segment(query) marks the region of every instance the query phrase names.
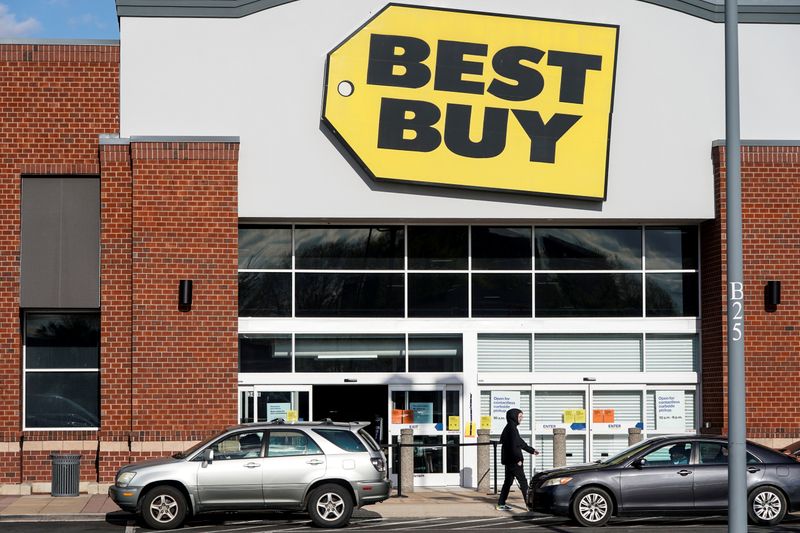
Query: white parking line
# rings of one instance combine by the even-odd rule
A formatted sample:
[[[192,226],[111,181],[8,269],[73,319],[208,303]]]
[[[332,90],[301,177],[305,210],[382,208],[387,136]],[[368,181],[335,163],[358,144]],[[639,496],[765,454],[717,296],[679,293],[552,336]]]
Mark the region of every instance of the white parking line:
[[[136,526],[134,521],[128,521],[126,524],[125,533],[136,533]]]
[[[438,517],[436,518],[430,518],[426,519],[405,521],[393,523],[385,524],[379,524],[364,526],[352,526],[347,529],[369,529],[386,525],[397,526],[401,527],[407,524],[427,522],[440,521],[445,518]],[[407,529],[404,526],[403,529]]]
[[[461,520],[454,522],[449,522],[445,524],[441,524],[442,527],[446,526],[448,530],[452,528],[450,527],[459,524],[470,524],[474,525],[479,523],[495,521],[502,521],[511,519],[507,516],[501,516],[503,517],[487,518],[481,519]],[[470,526],[459,528],[453,528],[451,529],[457,530],[464,529],[468,529]],[[418,529],[416,528],[407,528],[410,529]],[[481,525],[476,527],[482,527]]]

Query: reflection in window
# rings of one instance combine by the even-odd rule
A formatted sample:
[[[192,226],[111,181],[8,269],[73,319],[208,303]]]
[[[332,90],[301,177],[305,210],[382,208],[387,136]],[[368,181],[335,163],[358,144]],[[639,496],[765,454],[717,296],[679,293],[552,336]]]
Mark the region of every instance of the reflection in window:
[[[100,426],[99,391],[99,365],[100,317],[98,313],[26,313],[24,329],[25,357],[25,405],[25,428],[95,428]]]
[[[530,274],[472,274],[472,317],[530,317],[532,312],[532,294],[531,290],[532,280]]]
[[[560,228],[536,227],[536,270],[628,270],[641,269],[641,231],[640,227],[614,228]]]
[[[291,335],[244,334],[239,334],[239,372],[291,372]]]
[[[404,268],[404,226],[300,226],[295,228],[296,269],[348,269],[352,270],[365,269],[395,270]]]
[[[318,445],[306,434],[302,432],[289,430],[270,430],[267,451],[267,457],[283,457],[292,456],[315,455],[323,454]]]
[[[291,273],[239,272],[238,277],[238,317],[286,317],[291,316]]]
[[[646,269],[651,270],[695,270],[698,266],[698,244],[696,227],[680,227],[664,228],[648,227],[645,231],[645,250]]]
[[[642,316],[642,286],[640,274],[536,274],[536,317],[631,317]]]
[[[408,275],[409,284],[408,295],[408,317],[466,317],[468,296],[467,274],[441,274],[413,273]]]
[[[408,269],[413,270],[466,270],[468,265],[468,231],[466,226],[408,226]]]
[[[291,269],[291,249],[292,235],[290,226],[273,226],[243,225],[239,228],[239,269]]]
[[[404,313],[404,282],[402,273],[344,273],[340,274],[326,273],[296,273],[296,316],[301,317],[402,317]]]
[[[313,432],[319,435],[339,448],[347,452],[359,453],[368,451],[355,434],[348,430],[330,429],[323,429],[313,429]]]
[[[477,270],[530,270],[532,252],[531,245],[531,229],[527,227],[472,227],[472,269]]]
[[[405,339],[403,335],[296,335],[296,372],[405,372]]]
[[[696,273],[660,273],[646,275],[646,305],[648,317],[685,316],[698,316],[698,281]]]
[[[463,368],[462,335],[438,335],[434,334],[426,335],[409,335],[409,372],[461,372]]]
[[[25,328],[26,344],[26,367],[30,369],[43,368],[99,368],[99,316],[95,314],[81,313],[47,314],[29,313],[26,318]]]
[[[248,431],[250,432],[237,433],[215,443],[210,447],[214,452],[214,460],[218,461],[259,458],[261,455],[261,451],[263,439],[263,432]]]

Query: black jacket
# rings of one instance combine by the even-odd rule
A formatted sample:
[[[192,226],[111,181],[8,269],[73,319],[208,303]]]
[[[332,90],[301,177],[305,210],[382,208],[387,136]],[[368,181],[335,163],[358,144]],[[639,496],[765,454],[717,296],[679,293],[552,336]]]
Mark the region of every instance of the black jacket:
[[[535,453],[535,449],[529,446],[521,437],[518,430],[518,415],[523,411],[513,408],[506,412],[507,423],[500,437],[501,451],[501,463],[508,466],[515,465],[523,461],[522,450],[530,454]]]

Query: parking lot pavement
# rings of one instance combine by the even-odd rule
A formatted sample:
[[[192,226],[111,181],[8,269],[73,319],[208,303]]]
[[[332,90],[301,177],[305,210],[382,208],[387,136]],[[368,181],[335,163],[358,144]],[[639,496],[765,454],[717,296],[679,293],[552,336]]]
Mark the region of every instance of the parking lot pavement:
[[[345,531],[369,533],[384,533],[405,532],[422,533],[431,532],[460,533],[476,531],[495,533],[520,532],[526,531],[643,533],[653,531],[692,531],[702,528],[705,533],[722,533],[727,531],[725,517],[678,518],[650,517],[612,520],[607,527],[599,528],[583,528],[575,526],[565,519],[531,513],[517,514],[512,513],[493,517],[442,518],[438,517],[399,519],[365,515],[355,516]],[[202,521],[192,521],[179,531],[191,533],[300,533],[325,531],[313,526],[307,518],[301,515],[287,515],[273,514],[268,517],[221,514],[217,516],[212,515]],[[41,522],[3,522],[3,533],[37,533],[46,528],[61,533],[140,533],[151,531],[137,525],[129,514],[122,513],[110,513],[104,521],[48,522],[46,526]],[[751,527],[749,531],[754,533],[779,532],[800,532],[800,518],[791,516],[780,527],[766,528]]]

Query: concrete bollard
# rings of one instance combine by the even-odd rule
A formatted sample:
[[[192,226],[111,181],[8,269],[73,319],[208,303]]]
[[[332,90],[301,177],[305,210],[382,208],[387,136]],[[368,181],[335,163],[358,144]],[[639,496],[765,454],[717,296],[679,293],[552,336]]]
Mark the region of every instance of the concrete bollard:
[[[477,492],[488,493],[490,489],[490,455],[491,451],[490,438],[490,430],[486,429],[477,429],[478,439],[477,441],[479,445],[477,451]]]
[[[628,445],[630,446],[639,442],[643,440],[642,430],[639,428],[628,428]]]
[[[566,428],[553,428],[553,464],[554,468],[566,466]]]
[[[401,471],[399,474],[401,478],[402,493],[406,494],[414,492],[414,448],[410,446],[400,448],[401,466]],[[407,445],[413,444],[413,429],[407,428],[401,429],[400,444]]]

